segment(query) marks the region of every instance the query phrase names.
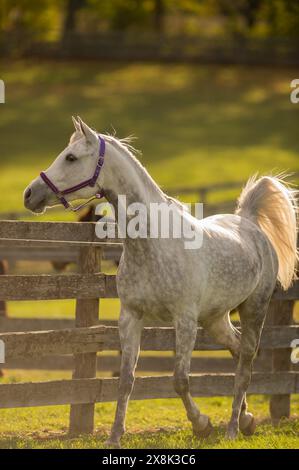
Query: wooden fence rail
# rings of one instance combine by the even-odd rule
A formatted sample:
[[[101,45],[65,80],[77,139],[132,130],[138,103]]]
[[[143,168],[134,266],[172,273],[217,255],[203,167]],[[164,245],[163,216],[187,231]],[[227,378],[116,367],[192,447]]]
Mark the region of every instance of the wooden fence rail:
[[[0,340],[4,340],[7,359],[28,356],[38,356],[50,354],[72,354],[105,351],[120,351],[120,346],[118,328],[114,327],[100,325],[90,327],[48,331],[4,333],[0,334]],[[141,350],[146,351],[173,351],[175,348],[175,330],[171,327],[145,327],[142,334],[141,345]],[[289,348],[291,342],[295,339],[299,338],[299,325],[292,325],[288,326],[273,326],[265,327],[262,335],[260,349],[274,349]],[[194,350],[223,350],[224,348],[213,342],[202,328],[198,328]]]
[[[216,37],[212,39],[199,36],[184,34],[175,35],[162,33],[139,31],[137,41],[135,31],[112,31],[98,32],[90,31],[86,32],[70,31],[63,36],[62,40],[52,40],[58,34],[54,30],[51,35],[51,40],[37,40],[34,34],[22,31],[21,36],[19,31],[5,31],[5,40],[0,41],[0,56],[27,57],[58,59],[91,59],[99,61],[113,60],[130,61],[146,61],[173,62],[177,63],[184,62],[216,64],[229,64],[282,65],[295,66],[299,64],[298,53],[298,41],[296,37],[288,38],[275,37],[259,38],[248,37],[239,35],[237,40],[232,37]]]
[[[16,364],[20,361],[41,361],[57,357],[68,359],[74,371],[72,380],[65,380],[37,383],[0,384],[0,408],[67,404],[71,404],[70,423],[70,433],[93,432],[94,403],[115,400],[117,395],[117,378],[95,378],[97,367],[104,359],[101,354],[97,357],[98,351],[120,351],[118,329],[113,322],[102,325],[98,316],[99,298],[117,298],[115,276],[99,273],[103,247],[114,246],[120,240],[108,240],[100,241],[95,237],[95,223],[1,221],[0,226],[0,250],[16,245],[20,247],[33,246],[37,243],[48,248],[51,244],[77,247],[79,273],[44,275],[0,275],[0,300],[30,300],[72,298],[76,299],[76,321],[66,320],[0,318],[0,340],[4,341],[7,364]],[[299,326],[290,323],[294,301],[299,298],[299,283],[297,282],[288,292],[276,291],[271,302],[268,323],[262,333],[259,362],[263,373],[255,372],[249,393],[261,393],[271,396],[270,410],[274,422],[290,413],[290,395],[299,392],[299,373],[290,368],[290,345],[293,339],[299,338]],[[232,395],[234,374],[221,372],[213,373],[212,359],[208,358],[204,372],[197,376],[191,376],[191,390],[194,396]],[[132,399],[165,398],[175,397],[171,376],[137,377]],[[175,333],[172,327],[145,327],[140,347],[144,351],[173,351],[175,347]],[[202,328],[198,328],[195,351],[214,351],[222,348],[214,344]],[[226,358],[217,358],[213,361],[221,361],[221,367],[232,368],[233,360]],[[164,361],[170,366],[173,358],[165,356]],[[149,361],[148,357],[142,357],[143,362]],[[195,358],[198,365],[202,358]],[[115,356],[114,361],[120,360]]]
[[[104,297],[107,298],[113,298],[117,296],[116,291],[115,276],[101,273],[97,273],[87,274],[67,274],[23,275],[1,275],[0,300],[36,300],[71,299],[79,298],[83,299]]]
[[[46,351],[43,356],[29,355],[14,356],[12,357],[6,355],[6,369],[12,369],[68,370],[73,369],[74,363],[72,354],[58,355],[58,351],[54,351],[50,356]],[[70,319],[32,318],[8,318],[0,318],[0,330],[2,333],[7,332],[29,332],[55,330],[65,330],[69,331],[75,328],[75,321]],[[192,358],[191,367],[191,372],[231,372],[235,371],[236,365],[235,360],[230,357],[200,357],[196,356]],[[169,372],[173,370],[174,364],[174,358],[173,354],[165,356],[154,356],[149,349],[146,356],[141,354],[138,362],[137,371],[150,372]],[[107,350],[98,357],[97,368],[100,371],[110,371],[118,372],[120,364],[120,356],[112,354]],[[271,361],[269,357],[269,350],[264,350],[264,345],[254,363],[254,371],[269,371],[269,365]],[[205,341],[199,350],[213,351],[213,344]],[[103,324],[106,326],[118,327],[116,321],[99,320],[99,324]],[[275,334],[276,329],[274,332],[273,339],[270,349],[276,349],[280,355],[280,351]],[[289,341],[286,336],[285,346],[288,347],[292,338],[296,335],[293,325]],[[266,327],[262,337],[262,345],[264,340],[264,334],[270,339],[271,330]],[[293,364],[291,369],[299,371],[299,364]],[[265,363],[262,356],[265,352],[269,360]],[[218,345],[214,345],[216,350],[221,348]],[[288,349],[288,359],[290,356],[290,350]]]
[[[117,399],[118,380],[114,378],[92,378],[90,379],[77,379],[35,383],[4,384],[0,386],[0,400],[1,408],[26,407],[73,404],[71,405],[92,404],[99,402],[109,402]],[[299,393],[298,373],[292,372],[283,372],[279,373],[255,373],[249,388],[249,394],[281,395]],[[227,396],[233,395],[234,374],[203,374],[199,376],[190,376],[190,388],[193,395],[198,397]],[[136,377],[132,399],[137,400],[163,398],[176,398],[177,396],[173,388],[173,376],[168,376],[155,377]]]

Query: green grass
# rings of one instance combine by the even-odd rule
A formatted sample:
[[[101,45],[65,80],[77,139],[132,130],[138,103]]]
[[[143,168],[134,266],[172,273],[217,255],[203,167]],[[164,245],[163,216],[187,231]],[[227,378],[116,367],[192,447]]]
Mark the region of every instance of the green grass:
[[[156,181],[164,187],[203,185],[230,180],[243,180],[253,173],[286,170],[299,171],[298,108],[289,101],[290,81],[297,76],[297,70],[290,68],[235,67],[188,65],[127,64],[27,62],[21,61],[4,61],[0,76],[6,82],[6,105],[0,105],[0,141],[1,145],[0,176],[1,191],[0,211],[22,210],[22,192],[29,181],[50,164],[55,157],[65,146],[72,131],[70,116],[78,114],[92,126],[103,132],[111,132],[113,126],[121,137],[133,133],[139,138],[135,145],[143,151],[142,161]],[[231,398],[196,399],[203,412],[209,414],[215,426],[215,433],[206,442],[193,439],[181,402],[177,400],[150,400],[130,403],[128,417],[128,432],[123,442],[125,447],[134,448],[182,447],[189,448],[293,448],[299,447],[299,400],[297,395],[292,397],[292,420],[282,422],[280,428],[274,428],[269,424],[268,401],[264,396],[250,397],[250,407],[260,422],[255,437],[241,438],[232,443],[225,439],[224,423],[229,419]],[[96,432],[94,436],[71,439],[66,435],[69,410],[68,406],[4,410],[0,410],[0,448],[63,448],[102,447],[113,419],[115,404],[96,405]],[[40,302],[12,302],[8,303],[9,315],[18,317],[74,318],[74,301],[44,301]],[[70,378],[70,372],[54,371],[15,371],[7,371],[2,382],[33,381]],[[100,308],[101,318],[117,319],[119,313],[119,300],[102,300]],[[50,272],[49,262],[37,265],[23,263],[17,268],[23,272]],[[65,220],[74,217],[66,212],[49,212],[38,220]],[[211,195],[211,201],[238,196],[236,191]]]
[[[243,180],[256,171],[263,172],[274,170],[299,170],[299,143],[297,138],[298,118],[298,107],[289,102],[290,82],[296,75],[296,69],[275,69],[270,68],[186,65],[128,64],[76,63],[18,62],[4,62],[1,76],[6,84],[6,104],[1,106],[0,125],[1,147],[1,171],[0,180],[3,196],[0,202],[0,211],[22,209],[22,193],[25,186],[41,169],[46,167],[65,146],[72,131],[70,116],[78,113],[91,125],[103,132],[112,131],[113,125],[120,137],[133,133],[139,138],[136,144],[143,152],[142,160],[158,183],[164,187],[200,185],[231,180]],[[63,212],[55,217],[65,219]],[[50,212],[44,218],[52,217]]]
[[[225,427],[230,415],[231,399],[220,397],[195,400],[201,409],[211,417],[215,429],[212,435],[206,440],[198,440],[192,436],[191,426],[186,419],[182,403],[179,399],[165,400],[166,399],[130,402],[127,417],[127,433],[123,439],[123,447],[128,448],[253,448],[299,448],[299,442],[298,438],[299,432],[298,408],[299,402],[298,397],[294,397],[292,403],[292,411],[294,418],[290,420],[283,420],[278,428],[273,428],[268,419],[268,399],[262,396],[251,396],[249,400],[250,408],[255,414],[259,423],[254,436],[250,437],[239,436],[237,440],[233,442],[228,441],[225,436]],[[67,426],[69,411],[69,406],[35,408],[0,411],[1,426],[0,435],[0,448],[104,448],[115,410],[115,403],[96,405],[95,421],[96,425],[95,435],[91,436],[81,436],[77,438],[70,438],[67,434]]]

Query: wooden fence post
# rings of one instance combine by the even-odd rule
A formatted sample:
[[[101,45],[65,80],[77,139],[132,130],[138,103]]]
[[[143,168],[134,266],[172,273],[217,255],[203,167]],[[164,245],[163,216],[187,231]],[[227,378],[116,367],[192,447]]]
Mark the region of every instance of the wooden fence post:
[[[293,323],[293,315],[294,301],[290,300],[273,300],[270,304],[270,311],[268,312],[271,316],[271,323],[276,326],[283,325],[289,325]],[[278,425],[281,418],[285,417],[290,418],[290,394],[285,394],[283,395],[271,395],[270,400],[270,413],[273,426],[274,425]],[[272,372],[290,371],[291,367],[291,352],[289,347],[284,349],[277,349],[272,351]]]
[[[70,421],[69,432],[72,436],[84,433],[92,433],[94,428],[94,403],[88,403],[86,404],[72,405],[70,412]],[[99,298],[95,299],[77,299],[76,304],[76,327],[88,327],[97,324],[99,315]],[[100,271],[101,261],[101,248],[93,246],[86,246],[80,248],[78,268],[81,273],[94,273]],[[75,362],[73,376],[74,379],[83,378],[92,378],[96,377],[97,361],[97,353],[86,353],[84,354],[78,354],[74,356]]]
[[[6,303],[4,300],[1,300],[0,303],[0,317],[5,317],[7,316],[7,312]],[[0,275],[8,274],[7,273],[7,265],[5,261],[1,260],[0,261]],[[0,378],[4,376],[3,370],[1,368],[0,371]]]
[[[0,316],[7,316],[7,313],[6,302],[2,300],[0,302]],[[0,275],[8,274],[7,273],[7,264],[5,261],[1,260],[0,261]]]

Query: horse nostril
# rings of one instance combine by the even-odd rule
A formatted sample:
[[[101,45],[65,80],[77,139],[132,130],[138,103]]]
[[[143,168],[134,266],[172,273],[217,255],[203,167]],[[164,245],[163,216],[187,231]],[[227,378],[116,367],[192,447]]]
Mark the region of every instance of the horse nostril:
[[[26,191],[24,196],[27,201],[31,196],[31,192],[32,194],[31,188],[28,188]]]

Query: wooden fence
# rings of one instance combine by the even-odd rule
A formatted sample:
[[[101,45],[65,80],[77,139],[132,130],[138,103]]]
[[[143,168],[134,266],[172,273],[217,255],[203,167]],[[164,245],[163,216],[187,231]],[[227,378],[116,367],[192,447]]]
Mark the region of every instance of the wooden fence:
[[[0,52],[2,56],[16,56],[59,59],[83,59],[135,61],[190,62],[205,63],[232,64],[281,65],[298,65],[298,38],[249,38],[244,37],[232,38],[215,38],[211,39],[192,35],[171,35],[155,34],[138,32],[138,39],[135,32],[114,31],[102,33],[82,33],[76,32],[70,33],[61,40],[52,41],[42,40],[36,40],[35,35],[25,34],[23,30],[21,34],[14,32],[5,32],[5,39],[0,44]]]
[[[0,242],[2,247],[42,245],[60,244],[66,247],[79,247],[78,273],[42,275],[1,275],[0,280],[0,300],[19,300],[76,299],[76,323],[70,327],[68,320],[61,320],[61,330],[52,329],[51,321],[40,320],[41,331],[22,331],[25,320],[2,319],[0,323],[1,331],[0,340],[4,341],[7,361],[40,358],[44,356],[73,355],[73,379],[46,382],[5,384],[0,384],[0,408],[71,404],[70,433],[92,432],[94,423],[94,403],[116,400],[118,378],[96,378],[97,362],[97,353],[103,351],[119,351],[120,347],[117,326],[99,323],[99,298],[117,298],[115,276],[100,272],[101,255],[104,248],[119,243],[118,239],[98,241],[95,234],[95,223],[1,221],[0,226]],[[297,282],[287,293],[277,290],[271,302],[269,319],[262,336],[261,350],[267,360],[261,372],[254,372],[249,393],[271,395],[270,412],[274,422],[290,414],[290,395],[299,392],[298,371],[291,370],[290,345],[292,340],[299,338],[299,326],[291,324],[294,301],[299,298],[299,285]],[[234,377],[232,373],[216,373],[212,371],[191,376],[191,390],[194,396],[223,396],[232,394]],[[175,397],[171,376],[137,377],[132,399],[168,398]],[[172,327],[145,327],[140,348],[144,351],[173,351],[175,346],[175,335]],[[198,328],[195,350],[216,350],[220,347],[213,343],[202,329]],[[10,329],[14,321],[18,324],[19,331]],[[30,324],[38,320],[26,320]]]

